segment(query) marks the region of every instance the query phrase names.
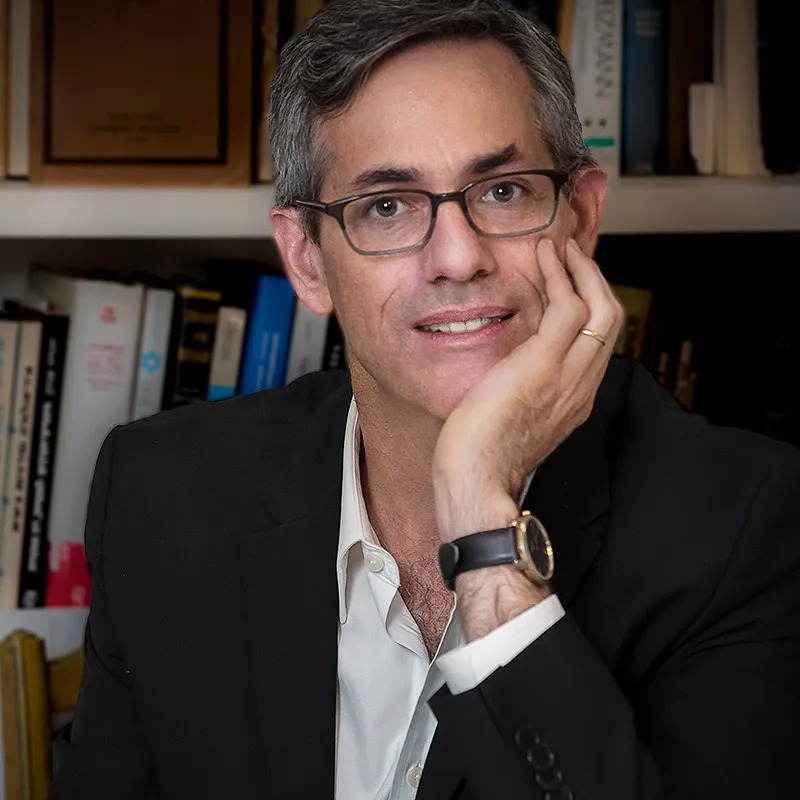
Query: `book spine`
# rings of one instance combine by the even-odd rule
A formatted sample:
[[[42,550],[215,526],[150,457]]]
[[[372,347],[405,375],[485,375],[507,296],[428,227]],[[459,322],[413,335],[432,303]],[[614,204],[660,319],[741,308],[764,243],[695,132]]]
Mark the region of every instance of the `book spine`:
[[[144,309],[138,350],[136,383],[133,398],[131,418],[135,420],[160,412],[161,408],[165,376],[165,367],[168,351],[175,293],[170,290],[152,287],[145,289]]]
[[[690,134],[691,127],[690,116],[692,85],[709,84],[713,79],[713,0],[670,0],[668,8],[666,55],[667,112],[665,128],[668,172],[672,174],[695,174],[698,170],[692,157]]]
[[[24,608],[44,607],[47,581],[49,548],[46,535],[52,491],[54,458],[60,418],[60,408],[69,323],[68,317],[52,315],[45,319],[41,352],[36,418],[31,459],[30,481],[21,567],[18,605]]]
[[[665,30],[663,0],[627,0],[625,11],[624,38],[623,119],[623,173],[630,175],[656,174],[659,170],[658,158],[662,127],[662,113],[664,77],[663,62]]]
[[[575,6],[569,56],[575,87],[577,109],[583,125],[584,137],[594,156],[611,177],[619,176],[621,156],[620,136],[622,95],[621,81],[623,0],[575,0]]]
[[[19,329],[19,322],[11,320],[1,320],[0,325],[0,501],[4,490],[7,461],[9,452],[8,448],[11,419],[13,408],[14,387],[16,371],[17,344]],[[3,504],[0,502],[0,532],[2,532]]]
[[[244,309],[231,306],[220,307],[212,359],[207,399],[212,401],[228,398],[235,394],[237,386],[246,326],[247,314]]]
[[[9,177],[24,178],[29,175],[29,126],[31,47],[32,0],[10,0],[9,19],[8,68],[9,72],[8,109],[7,170]]]
[[[335,314],[331,314],[328,321],[322,365],[322,370],[343,369],[348,370],[347,355],[343,333],[336,317]]]
[[[329,318],[315,313],[306,307],[304,303],[297,301],[291,336],[286,379],[287,384],[308,373],[320,370],[322,366]]]
[[[240,386],[240,393],[249,393],[282,386],[285,380],[289,343],[296,295],[287,277],[274,275],[263,275],[259,277],[256,300],[246,338]]]
[[[31,276],[32,289],[56,302],[70,318],[70,329],[67,343],[59,427],[56,442],[52,493],[47,530],[49,546],[49,559],[45,605],[49,607],[86,606],[90,602],[91,582],[83,542],[88,498],[97,457],[103,441],[115,426],[129,422],[134,381],[143,292],[141,285],[126,285],[109,281],[68,278],[33,272]]]
[[[9,439],[9,457],[4,500],[5,511],[3,519],[2,540],[0,544],[2,572],[0,579],[0,608],[7,610],[17,609],[29,482],[31,445],[36,411],[36,393],[38,382],[42,329],[41,321],[21,321],[18,347],[17,374],[11,432]]]
[[[166,409],[206,399],[208,391],[211,361],[221,298],[220,292],[187,285],[177,289],[169,356],[170,364],[167,372],[163,405]]]

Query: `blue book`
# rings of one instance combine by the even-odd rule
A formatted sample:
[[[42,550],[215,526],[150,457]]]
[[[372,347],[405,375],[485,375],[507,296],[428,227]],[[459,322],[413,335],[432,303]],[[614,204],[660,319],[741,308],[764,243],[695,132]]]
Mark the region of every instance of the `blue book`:
[[[659,171],[659,158],[663,125],[664,91],[665,23],[664,0],[626,0],[624,23],[622,143],[622,158],[623,174],[632,175],[654,174]]]
[[[250,309],[240,377],[239,394],[245,394],[282,386],[285,379],[291,331],[296,297],[292,286],[284,275],[259,275],[255,284],[255,292]]]

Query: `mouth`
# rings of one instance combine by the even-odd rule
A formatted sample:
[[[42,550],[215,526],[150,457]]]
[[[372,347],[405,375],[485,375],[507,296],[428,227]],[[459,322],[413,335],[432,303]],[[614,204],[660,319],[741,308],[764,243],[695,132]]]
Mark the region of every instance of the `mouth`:
[[[418,330],[429,333],[450,334],[461,334],[474,332],[492,325],[496,325],[501,324],[513,316],[512,312],[507,314],[479,317],[463,320],[440,322],[415,326]]]

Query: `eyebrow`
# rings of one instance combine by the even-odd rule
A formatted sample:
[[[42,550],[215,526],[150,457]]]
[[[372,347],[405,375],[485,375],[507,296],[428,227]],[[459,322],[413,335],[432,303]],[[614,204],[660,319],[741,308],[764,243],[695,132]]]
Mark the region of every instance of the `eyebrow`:
[[[400,184],[421,183],[423,179],[421,171],[416,168],[387,165],[382,167],[371,168],[360,173],[350,182],[349,187],[352,192],[366,190],[380,184]],[[519,159],[520,154],[514,142],[499,150],[475,157],[466,166],[465,173],[470,176],[478,176]]]

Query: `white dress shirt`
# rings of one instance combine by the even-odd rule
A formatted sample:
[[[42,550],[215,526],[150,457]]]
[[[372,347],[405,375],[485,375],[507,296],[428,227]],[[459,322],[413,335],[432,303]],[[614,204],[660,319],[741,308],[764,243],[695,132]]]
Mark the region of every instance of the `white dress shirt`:
[[[342,497],[337,568],[339,595],[339,630],[335,800],[411,800],[416,793],[437,722],[427,702],[445,682],[454,694],[472,689],[499,667],[510,661],[565,614],[555,594],[483,637],[465,645],[454,606],[436,655],[431,662],[420,630],[399,593],[399,569],[391,554],[380,546],[368,518],[359,475],[360,438],[355,400],[351,401],[344,440]]]

